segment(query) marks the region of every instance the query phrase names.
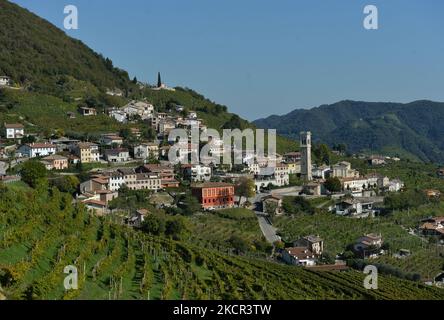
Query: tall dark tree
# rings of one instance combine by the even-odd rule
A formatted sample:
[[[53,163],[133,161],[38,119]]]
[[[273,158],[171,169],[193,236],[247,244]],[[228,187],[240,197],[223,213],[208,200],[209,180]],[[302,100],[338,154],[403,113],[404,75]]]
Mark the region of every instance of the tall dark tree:
[[[157,86],[159,89],[162,85],[161,77],[160,72],[158,72],[158,77]]]

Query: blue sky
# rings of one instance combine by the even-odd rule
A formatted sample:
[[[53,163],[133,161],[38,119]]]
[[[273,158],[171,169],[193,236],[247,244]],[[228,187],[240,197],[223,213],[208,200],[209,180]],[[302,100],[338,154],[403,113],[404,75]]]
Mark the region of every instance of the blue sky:
[[[125,0],[66,0],[13,0],[19,4],[63,29],[64,5],[75,4],[79,11],[79,30],[66,31],[70,36],[80,39],[95,50],[112,59],[115,65],[125,69],[140,80],[155,83],[157,72],[161,71],[164,82],[171,86],[187,86],[222,104],[226,104],[230,110],[250,120],[274,114],[284,114],[296,108],[312,107],[345,99],[404,102],[422,99],[444,101],[444,1],[440,0],[328,0],[218,0]],[[377,5],[379,13],[379,30],[365,30],[363,26],[363,8],[369,4]]]

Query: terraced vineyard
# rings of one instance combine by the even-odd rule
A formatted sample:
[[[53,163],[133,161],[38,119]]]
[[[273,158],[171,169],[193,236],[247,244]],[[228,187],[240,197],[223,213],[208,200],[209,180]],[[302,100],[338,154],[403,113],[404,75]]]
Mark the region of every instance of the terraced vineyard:
[[[370,291],[362,288],[363,275],[354,271],[343,273],[317,273],[299,268],[281,265],[261,260],[229,255],[159,237],[152,237],[116,224],[108,219],[100,218],[88,214],[83,207],[73,205],[71,196],[51,189],[48,194],[42,187],[39,191],[29,189],[19,193],[0,187],[0,278],[3,294],[10,299],[444,299],[444,291],[395,278],[380,278],[378,291]],[[63,271],[66,265],[76,265],[79,273],[79,290],[64,291],[63,281],[66,275]]]

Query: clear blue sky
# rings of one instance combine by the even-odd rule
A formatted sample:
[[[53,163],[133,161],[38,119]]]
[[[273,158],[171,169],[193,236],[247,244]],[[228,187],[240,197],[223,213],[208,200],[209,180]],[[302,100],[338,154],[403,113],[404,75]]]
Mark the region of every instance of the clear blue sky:
[[[440,0],[272,0],[225,0],[221,1],[199,0],[106,0],[13,0],[18,4],[25,7],[63,29],[63,7],[72,3],[79,9],[79,29],[66,32],[71,36],[80,39],[95,50],[112,59],[115,64],[141,80],[155,83],[157,71],[161,71],[164,82],[171,86],[187,86],[200,92],[211,99],[228,106],[230,110],[250,120],[273,114],[284,114],[296,108],[312,107],[345,99],[406,102],[419,99],[444,100],[444,1]],[[379,10],[379,30],[364,30],[362,23],[364,18],[363,9],[366,4],[375,4]]]

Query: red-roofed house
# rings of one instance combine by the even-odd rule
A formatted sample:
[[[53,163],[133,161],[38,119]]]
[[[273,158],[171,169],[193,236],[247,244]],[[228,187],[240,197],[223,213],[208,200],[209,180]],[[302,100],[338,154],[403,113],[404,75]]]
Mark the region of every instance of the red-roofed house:
[[[283,260],[287,263],[293,265],[310,266],[314,266],[316,263],[316,258],[314,254],[306,247],[290,247],[284,249],[282,255]]]

